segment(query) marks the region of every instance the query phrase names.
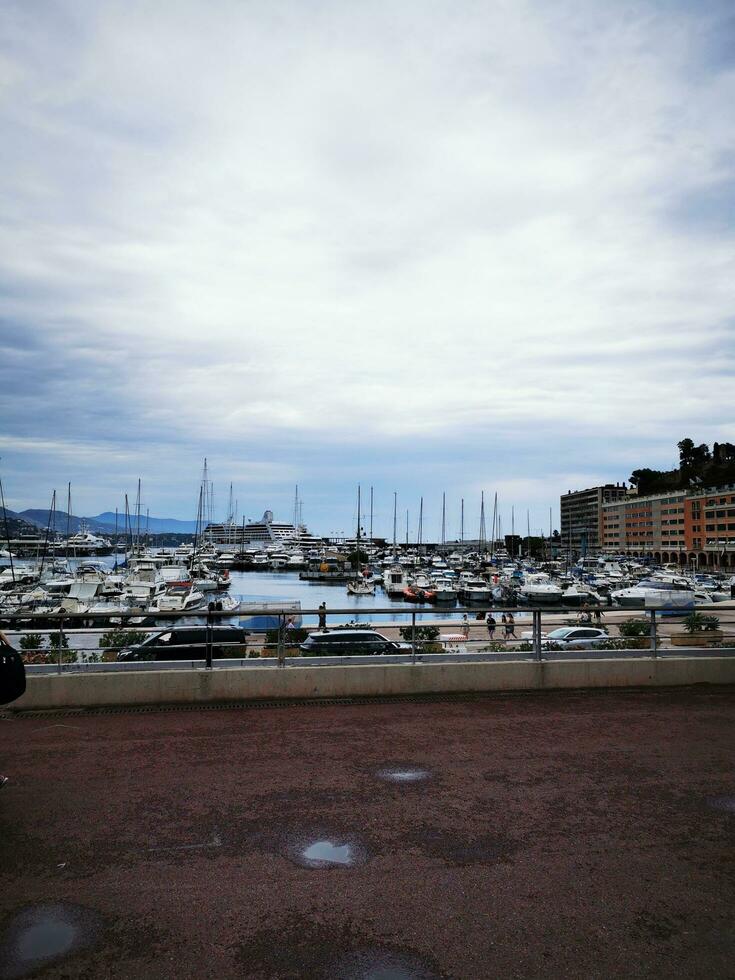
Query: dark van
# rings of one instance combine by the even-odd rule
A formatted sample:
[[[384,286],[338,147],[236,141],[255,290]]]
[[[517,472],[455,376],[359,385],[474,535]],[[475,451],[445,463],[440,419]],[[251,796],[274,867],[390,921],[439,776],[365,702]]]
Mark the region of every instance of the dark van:
[[[117,655],[117,661],[145,661],[202,660],[206,659],[207,626],[189,626],[177,628],[171,628],[149,636],[139,644],[121,649]],[[246,645],[247,631],[237,626],[213,626],[212,631],[213,645],[212,654],[213,658],[236,657],[247,657]]]
[[[328,632],[312,632],[300,646],[303,656],[381,655],[411,652],[411,645],[393,641],[373,630],[340,629]]]

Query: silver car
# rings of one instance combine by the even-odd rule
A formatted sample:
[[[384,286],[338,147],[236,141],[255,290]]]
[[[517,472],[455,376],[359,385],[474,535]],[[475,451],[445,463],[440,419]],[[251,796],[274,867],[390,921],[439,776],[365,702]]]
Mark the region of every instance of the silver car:
[[[542,646],[553,644],[566,648],[582,649],[595,647],[608,640],[609,636],[603,629],[585,626],[565,627],[554,630],[542,637]]]

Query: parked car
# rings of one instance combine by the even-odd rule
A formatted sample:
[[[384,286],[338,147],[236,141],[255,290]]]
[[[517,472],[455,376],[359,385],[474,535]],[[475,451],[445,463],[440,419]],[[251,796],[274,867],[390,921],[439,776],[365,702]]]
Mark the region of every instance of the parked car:
[[[201,660],[206,659],[207,626],[189,626],[178,628],[168,629],[149,636],[139,644],[121,649],[117,655],[117,661],[140,661]],[[232,656],[246,656],[247,631],[239,627],[231,626],[213,626],[212,630],[213,648],[212,652],[213,658]]]
[[[554,644],[566,648],[593,648],[608,640],[610,636],[603,629],[584,626],[582,627],[565,627],[554,630],[547,634],[542,634],[542,647]]]
[[[411,652],[411,645],[394,641],[373,630],[346,629],[311,633],[300,646],[303,656],[379,655]]]

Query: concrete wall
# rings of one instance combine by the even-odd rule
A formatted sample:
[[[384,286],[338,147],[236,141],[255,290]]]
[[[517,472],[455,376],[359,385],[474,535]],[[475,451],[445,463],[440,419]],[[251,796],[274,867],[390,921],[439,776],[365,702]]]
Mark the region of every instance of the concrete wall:
[[[146,671],[75,674],[28,675],[26,694],[7,708],[22,711],[54,708],[206,703],[266,699],[287,699],[418,694],[683,685],[735,683],[735,658],[702,656],[694,658],[641,659],[535,662],[404,664],[349,665],[276,669],[271,667]]]

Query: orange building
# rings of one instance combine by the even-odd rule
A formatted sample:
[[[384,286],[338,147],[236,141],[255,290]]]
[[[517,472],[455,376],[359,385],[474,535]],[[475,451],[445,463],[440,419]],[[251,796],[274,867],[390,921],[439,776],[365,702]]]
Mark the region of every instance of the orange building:
[[[649,557],[657,562],[684,565],[696,564],[700,567],[718,567],[725,570],[735,569],[735,487],[685,490],[606,503],[601,506],[601,548],[608,553]]]

